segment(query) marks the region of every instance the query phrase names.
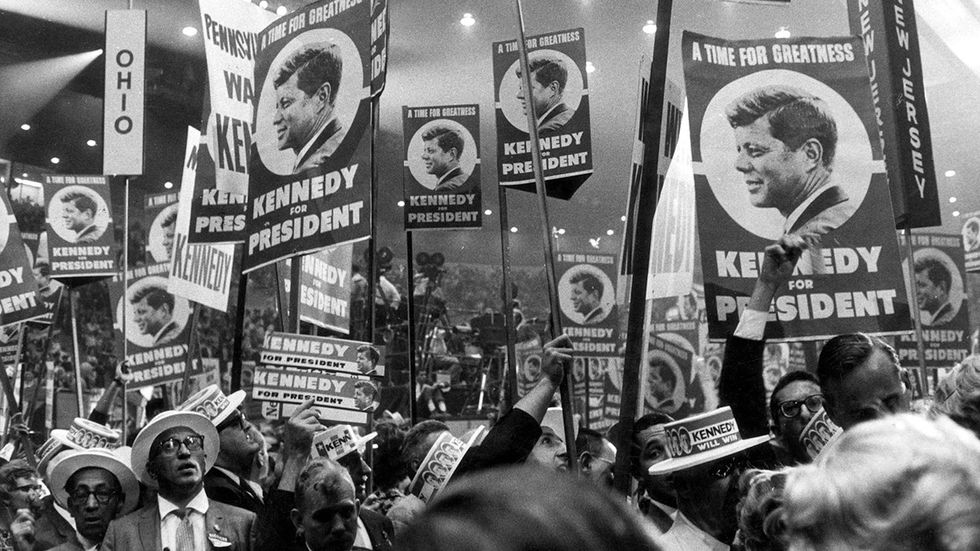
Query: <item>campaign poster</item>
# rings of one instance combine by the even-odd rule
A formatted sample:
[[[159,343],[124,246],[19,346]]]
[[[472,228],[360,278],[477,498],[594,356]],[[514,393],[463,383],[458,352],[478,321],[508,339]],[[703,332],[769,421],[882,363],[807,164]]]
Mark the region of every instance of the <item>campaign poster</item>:
[[[683,338],[679,338],[676,334],[655,334],[650,336],[641,370],[640,393],[642,397],[644,414],[654,411],[667,413],[677,419],[691,415],[693,409],[688,397],[688,387],[690,383],[693,367],[694,353]]]
[[[114,307],[114,323],[118,340],[127,339],[126,357],[133,377],[129,387],[134,389],[147,386],[153,386],[182,379],[188,361],[189,323],[192,310],[188,299],[172,294],[168,287],[168,263],[159,263],[128,270],[127,286],[124,293],[121,277],[117,276],[110,288],[110,300]]]
[[[352,286],[351,282],[353,255],[353,245],[347,244],[321,250],[301,257],[299,320],[327,329],[349,335],[351,316],[350,306]],[[289,277],[283,277],[283,284],[287,297],[291,290]],[[279,272],[288,276],[290,263],[294,258],[283,262],[284,268]]]
[[[24,325],[20,324],[12,324],[0,327],[0,364],[4,369],[8,366],[15,366],[19,359],[18,354]]]
[[[347,424],[366,427],[371,422],[372,412],[365,410],[355,410],[326,406],[316,403],[311,408],[317,411],[319,420],[331,424]],[[288,420],[295,412],[299,408],[299,404],[264,401],[260,401],[259,413],[265,418],[271,420]]]
[[[980,211],[974,211],[963,216],[964,222],[962,230],[963,244],[963,248],[965,256],[965,268],[967,272],[976,272],[980,271]]]
[[[205,57],[207,62],[209,91],[209,110],[202,132],[200,155],[207,157],[212,172],[201,177],[212,181],[218,190],[241,195],[248,192],[248,159],[252,143],[253,103],[256,91],[253,80],[255,58],[258,50],[257,34],[277,17],[274,13],[250,2],[229,2],[225,0],[199,0]]]
[[[314,398],[317,405],[355,410],[359,409],[355,396],[355,384],[359,382],[357,378],[325,372],[276,366],[258,365],[254,371],[252,397],[266,402],[273,402],[299,404],[310,398]]]
[[[515,356],[517,360],[517,392],[518,398],[522,397],[528,393],[541,379],[543,375],[542,364],[542,355],[543,351],[541,339],[537,336],[529,340],[515,343]]]
[[[102,176],[45,175],[45,193],[49,197],[46,209],[47,219],[46,229],[51,277],[60,278],[112,276],[116,271],[116,245],[113,231],[109,179]]]
[[[547,196],[568,200],[593,172],[589,100],[584,29],[576,28],[526,38],[528,61],[532,79],[530,95],[525,92],[520,72],[519,48],[516,40],[493,43],[494,100],[496,112],[498,177],[500,184],[531,192],[535,190],[527,116],[528,98],[536,118]]]
[[[911,261],[903,254],[903,267],[914,277],[915,287],[910,298],[917,301],[922,328],[925,366],[932,368],[948,368],[960,362],[971,353],[971,341],[966,276],[964,266],[963,241],[960,236],[928,233],[913,233],[912,238],[913,257]],[[903,365],[918,365],[919,361],[915,333],[902,335],[896,338],[896,347]],[[906,242],[905,234],[898,234],[902,245]],[[903,247],[904,254],[908,247]]]
[[[258,97],[255,114],[254,140],[249,169],[249,189],[246,213],[246,237],[243,267],[244,273],[284,258],[366,238],[370,235],[372,161],[371,157],[372,29],[371,2],[347,3],[324,1],[313,3],[277,20],[259,34],[255,73]]]
[[[403,107],[403,129],[405,156],[403,173],[405,226],[406,230],[433,229],[472,229],[482,227],[479,116],[479,105],[455,105],[451,106]]]
[[[169,289],[173,294],[220,311],[228,312],[234,275],[238,272],[241,247],[231,244],[189,243],[189,235],[193,217],[191,212],[195,197],[194,178],[196,153],[199,141],[199,131],[189,126],[184,157],[185,161],[181,180],[180,197],[176,220],[168,283]]]
[[[616,256],[611,254],[580,252],[558,252],[556,269],[559,274],[558,294],[563,330],[572,340],[576,352],[582,355],[616,355],[618,319],[615,303],[616,290],[614,284],[617,274]]]
[[[759,273],[766,247],[788,232],[801,236],[811,245],[798,262],[793,278],[777,294],[765,335],[768,340],[809,340],[849,332],[892,334],[908,330],[911,325],[884,164],[863,52],[859,39],[851,37],[772,39],[731,41],[685,32],[682,41],[691,135],[697,215],[710,338],[722,340],[733,333]]]
[[[370,343],[336,338],[277,332],[271,332],[264,340],[260,358],[262,364],[314,370],[366,377],[380,378],[385,376],[385,368],[381,351]]]
[[[18,225],[6,193],[0,193],[0,327],[37,318],[45,314],[45,309],[41,301],[36,280],[28,258],[28,251],[21,238]]]
[[[145,194],[142,213],[143,225],[146,232],[146,264],[152,264],[162,262],[170,262],[174,245],[178,212],[178,191],[170,191],[165,193]]]

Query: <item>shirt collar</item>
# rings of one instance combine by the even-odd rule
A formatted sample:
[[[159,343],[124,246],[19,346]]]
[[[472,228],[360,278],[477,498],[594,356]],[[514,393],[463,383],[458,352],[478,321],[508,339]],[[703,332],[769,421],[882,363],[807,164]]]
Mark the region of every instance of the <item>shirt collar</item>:
[[[333,117],[324,124],[304,146],[298,153],[293,167],[294,172],[302,164],[302,160],[312,147],[313,145],[328,127],[331,127],[334,120]]]
[[[212,468],[220,471],[232,480],[236,484],[241,485],[241,478],[236,474],[227,469],[215,464]],[[249,479],[245,479],[245,483],[249,486],[259,499],[264,499],[264,493],[261,485]]]
[[[789,233],[799,218],[803,213],[823,192],[833,186],[828,182],[813,192],[799,205],[794,209],[786,219],[783,228],[783,233]]]
[[[202,514],[206,514],[209,507],[209,501],[203,487],[196,496],[188,503],[186,507]],[[158,506],[161,520],[165,518],[169,514],[181,508],[158,494]]]
[[[553,105],[537,118],[537,124],[541,125],[541,123],[548,115],[550,113],[563,103],[560,101]]]

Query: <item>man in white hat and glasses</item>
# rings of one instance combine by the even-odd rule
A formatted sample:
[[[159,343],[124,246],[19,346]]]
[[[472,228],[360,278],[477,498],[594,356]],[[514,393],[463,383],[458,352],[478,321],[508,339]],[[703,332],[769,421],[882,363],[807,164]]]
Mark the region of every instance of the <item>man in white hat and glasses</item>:
[[[210,499],[256,512],[264,503],[263,489],[259,483],[250,479],[251,471],[257,455],[262,449],[264,439],[238,409],[245,397],[245,391],[239,390],[226,397],[217,385],[210,385],[196,393],[176,409],[183,411],[193,411],[208,417],[219,433],[220,448],[214,467],[205,475],[204,484],[206,492]]]
[[[110,522],[121,515],[127,514],[136,508],[139,498],[139,484],[129,465],[129,447],[112,450],[102,448],[72,450],[59,455],[53,462],[49,471],[49,479],[54,500],[70,512],[75,522],[75,531],[66,542],[54,548],[57,551],[88,551],[100,548]]]
[[[659,541],[663,549],[679,549],[697,551],[728,551],[738,526],[736,513],[738,479],[751,460],[749,456],[754,448],[769,441],[770,435],[743,439],[730,407],[723,408],[664,424],[669,458],[649,467],[649,475],[666,475],[677,496],[677,515],[672,525]],[[760,468],[767,465],[753,465]]]
[[[212,422],[202,414],[183,411],[167,411],[153,418],[135,438],[132,454],[133,469],[141,482],[158,490],[158,496],[143,508],[111,523],[101,549],[105,551],[116,549],[130,551],[193,551],[221,548],[250,551],[253,547],[250,536],[255,518],[254,513],[209,499],[204,489],[204,475],[213,467],[219,451],[219,435]]]

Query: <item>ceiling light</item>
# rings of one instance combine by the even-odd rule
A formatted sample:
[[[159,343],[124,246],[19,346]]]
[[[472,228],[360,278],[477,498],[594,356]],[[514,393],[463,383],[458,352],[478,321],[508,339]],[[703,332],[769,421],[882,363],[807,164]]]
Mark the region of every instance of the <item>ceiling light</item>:
[[[518,232],[518,228],[515,226],[510,228],[511,233],[516,233]]]
[[[397,203],[397,206],[400,207],[400,208],[405,206],[405,202],[403,200],[399,200]]]
[[[31,129],[31,125],[26,123],[23,123],[20,128],[25,131],[27,131]]]
[[[288,10],[285,6],[280,5],[276,10],[276,14],[280,16],[283,16],[287,14]]]
[[[958,198],[950,196],[948,200],[950,204],[951,203],[954,203],[958,200],[956,199]]]
[[[566,232],[567,231],[563,228],[561,228],[556,232],[560,235],[564,235]]]
[[[953,217],[959,217],[960,215],[960,211],[953,211],[952,214]]]
[[[608,236],[612,236],[615,233],[613,229],[608,229],[606,233]]]
[[[943,174],[947,177],[953,177],[956,175],[956,171],[954,170],[948,170]]]
[[[624,214],[622,217],[621,215],[621,221],[626,222],[627,218]]]
[[[173,187],[173,183],[170,181],[166,181],[164,184],[164,188],[167,189],[172,189]]]
[[[28,173],[24,172],[23,174],[22,172],[22,177],[25,178],[29,177],[28,176]]]
[[[484,211],[484,215],[486,216],[490,216],[492,215],[492,211],[491,209],[487,209]]]
[[[657,28],[653,20],[648,20],[642,28],[643,32],[647,34],[653,34],[656,32]]]
[[[182,34],[183,34],[188,37],[193,37],[197,35],[198,31],[195,27],[191,26],[187,26],[182,29]]]
[[[94,139],[90,139],[85,143],[90,147],[94,147],[98,144],[97,143]]]
[[[471,13],[464,13],[463,17],[461,18],[460,23],[464,26],[469,27],[475,24],[475,20]]]
[[[53,164],[59,164],[60,162],[60,158],[56,157],[52,157],[49,161]]]
[[[591,61],[587,61],[586,64],[586,69],[587,73],[593,73],[596,69],[594,65],[593,65]]]
[[[258,5],[259,5],[259,7],[263,9],[267,9],[269,5],[268,1],[266,0],[261,0]]]
[[[780,27],[777,31],[774,36],[779,39],[787,39],[791,37],[790,31],[785,27]]]

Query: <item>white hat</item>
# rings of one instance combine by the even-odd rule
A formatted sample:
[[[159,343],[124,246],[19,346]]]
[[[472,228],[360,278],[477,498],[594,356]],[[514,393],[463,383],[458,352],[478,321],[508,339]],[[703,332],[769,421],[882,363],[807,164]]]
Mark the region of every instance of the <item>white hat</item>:
[[[312,457],[326,457],[334,460],[338,460],[356,450],[363,453],[366,444],[376,437],[377,433],[373,432],[361,437],[355,432],[351,425],[334,425],[323,431],[317,433],[314,437],[311,452]]]
[[[667,450],[671,457],[650,467],[649,474],[656,475],[679,471],[733,455],[755,446],[769,441],[771,437],[767,435],[743,440],[730,407],[721,408],[662,425],[666,434]]]
[[[80,450],[95,448],[113,449],[120,446],[121,435],[118,431],[84,418],[76,417],[72,422],[68,429],[53,429],[48,440],[35,451],[39,471],[43,474],[46,466],[55,456],[65,448]]]
[[[119,482],[125,497],[120,515],[124,515],[132,511],[137,507],[140,493],[137,479],[129,464],[130,448],[124,447],[111,450],[100,448],[77,450],[71,450],[57,457],[51,465],[49,479],[54,499],[59,506],[67,508],[68,493],[65,486],[70,478],[79,470],[92,467],[105,469],[113,474]]]
[[[563,417],[563,409],[559,407],[548,408],[540,424],[542,429],[547,428],[551,429],[553,433],[564,441],[565,437]],[[579,423],[581,418],[580,414],[573,414],[573,427],[577,436]]]
[[[447,431],[440,435],[422,462],[409,486],[409,493],[417,497],[427,505],[448,482],[458,466],[469,447],[469,443],[455,437]]]
[[[196,392],[177,408],[178,411],[191,411],[199,413],[209,418],[216,427],[220,426],[241,404],[246,396],[246,392],[242,390],[237,391],[228,396],[223,393],[217,384],[212,384]]]
[[[186,427],[204,436],[205,466],[205,473],[213,467],[220,449],[219,436],[217,430],[210,420],[202,414],[188,411],[165,411],[152,419],[139,433],[136,437],[132,448],[132,469],[142,483],[153,488],[158,487],[157,481],[149,475],[146,466],[150,453],[150,448],[157,437],[168,429],[179,427]]]
[[[830,419],[825,408],[821,408],[811,419],[804,428],[799,437],[800,443],[804,448],[811,460],[815,461],[821,454],[826,449],[841,436],[844,431]]]

